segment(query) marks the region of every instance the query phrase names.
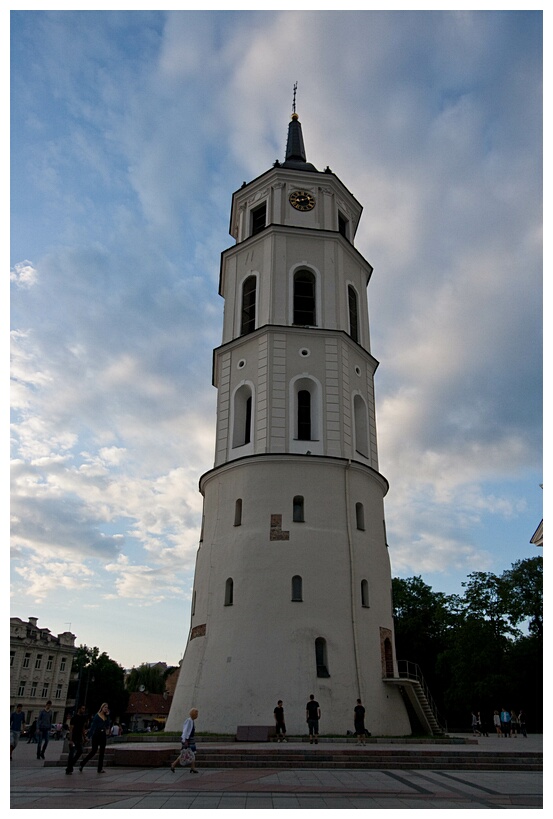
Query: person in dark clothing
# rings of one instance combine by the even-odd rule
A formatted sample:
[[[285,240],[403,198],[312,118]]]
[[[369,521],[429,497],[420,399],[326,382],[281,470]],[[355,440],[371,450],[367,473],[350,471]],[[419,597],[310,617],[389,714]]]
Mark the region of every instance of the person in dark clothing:
[[[46,704],[44,709],[40,711],[37,723],[37,735],[38,739],[37,750],[37,759],[45,759],[45,752],[49,741],[52,724],[51,701],[49,700]]]
[[[103,766],[104,755],[106,744],[107,730],[109,726],[108,718],[109,712],[109,708],[107,703],[103,703],[100,707],[99,711],[94,716],[91,723],[88,734],[91,739],[92,744],[91,749],[87,755],[83,759],[79,768],[81,774],[85,765],[99,750],[97,770],[98,773],[105,773]]]
[[[85,711],[85,706],[81,705],[70,721],[69,736],[69,755],[66,770],[66,774],[72,774],[75,765],[77,761],[82,755],[85,736],[85,726],[87,721],[87,717]]]
[[[365,716],[365,709],[362,704],[361,699],[357,699],[357,703],[354,709],[354,722],[355,734],[357,737],[357,744],[365,745],[366,730],[364,722]]]
[[[36,734],[37,730],[37,719],[35,718],[29,729],[29,735],[27,744],[35,743],[38,741],[37,738]]]
[[[286,728],[284,720],[284,715],[283,702],[280,700],[278,700],[277,705],[274,709],[274,714],[276,726],[276,736],[278,742],[287,742],[286,737]]]
[[[315,699],[313,694],[311,694],[309,701],[306,706],[306,717],[309,730],[310,744],[318,744],[319,726],[319,722],[321,713],[319,704]]]

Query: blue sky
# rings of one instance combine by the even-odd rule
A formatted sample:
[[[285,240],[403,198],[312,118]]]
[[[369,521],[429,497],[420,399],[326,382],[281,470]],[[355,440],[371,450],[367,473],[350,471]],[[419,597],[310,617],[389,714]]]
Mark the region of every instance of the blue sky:
[[[539,12],[116,11],[62,12],[15,11],[11,20],[11,256],[12,404],[11,613],[59,633],[70,626],[80,644],[97,645],[126,667],[145,661],[179,662],[186,642],[191,589],[201,512],[198,477],[213,466],[216,391],[211,384],[211,350],[221,342],[223,301],[217,294],[220,253],[233,243],[227,232],[232,192],[283,159],[294,81],[299,83],[297,104],[309,160],[322,171],[328,164],[365,207],[355,245],[375,268],[368,291],[373,353],[381,363],[376,378],[380,468],[391,484],[385,508],[393,575],[419,575],[437,591],[456,592],[472,570],[501,572],[515,561],[538,553],[529,541],[542,516],[542,18]]]

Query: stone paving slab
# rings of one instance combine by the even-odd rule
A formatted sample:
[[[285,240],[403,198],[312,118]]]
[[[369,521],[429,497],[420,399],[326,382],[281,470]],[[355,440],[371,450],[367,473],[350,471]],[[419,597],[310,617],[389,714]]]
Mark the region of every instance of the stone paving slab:
[[[63,767],[47,767],[37,759],[34,746],[20,743],[14,753],[14,760],[11,764],[11,809],[260,809],[387,809],[542,809],[542,773],[537,771],[433,770],[285,769],[205,769],[195,776],[190,775],[188,769],[179,768],[174,775],[166,768],[109,768],[100,777],[93,767],[67,777]],[[50,743],[46,754],[51,760],[62,751],[62,743]],[[536,737],[531,741],[532,750],[542,750],[542,741]]]

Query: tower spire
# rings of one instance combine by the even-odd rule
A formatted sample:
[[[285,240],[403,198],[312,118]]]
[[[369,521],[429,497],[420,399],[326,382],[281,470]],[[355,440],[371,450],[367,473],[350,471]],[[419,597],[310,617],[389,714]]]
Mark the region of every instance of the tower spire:
[[[296,80],[293,87],[293,102],[291,120],[289,124],[285,160],[283,167],[291,168],[304,171],[318,171],[312,164],[307,162],[304,144],[301,124],[296,109],[296,96],[298,84]]]

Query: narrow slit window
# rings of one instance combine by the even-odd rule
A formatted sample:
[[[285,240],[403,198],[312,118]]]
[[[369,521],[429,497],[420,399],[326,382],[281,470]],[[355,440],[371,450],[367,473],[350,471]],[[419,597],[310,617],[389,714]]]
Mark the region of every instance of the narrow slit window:
[[[291,600],[294,602],[303,602],[302,591],[302,577],[297,575],[292,578],[292,591]]]
[[[317,677],[326,678],[330,676],[328,669],[327,648],[326,640],[323,638],[317,638],[315,642],[315,649],[316,665]]]
[[[364,578],[361,582],[361,601],[362,607],[369,607],[369,598],[368,581]]]
[[[304,496],[295,496],[293,500],[293,522],[304,522]]]
[[[242,499],[240,498],[235,501],[235,507],[234,526],[240,526],[242,522]]]
[[[359,342],[358,308],[358,301],[356,289],[350,285],[348,287],[348,300],[349,314],[350,336],[355,342]]]
[[[233,606],[233,578],[228,578],[225,585],[225,599],[224,606]]]
[[[358,530],[365,531],[364,507],[362,503],[358,502],[356,505],[356,526]]]
[[[311,393],[307,390],[300,390],[298,393],[297,403],[298,401],[298,440],[311,440]]]
[[[245,335],[255,330],[256,316],[256,301],[257,281],[256,276],[252,276],[247,277],[243,284],[242,293],[241,331],[241,335]]]

